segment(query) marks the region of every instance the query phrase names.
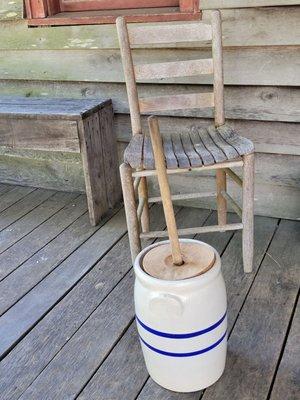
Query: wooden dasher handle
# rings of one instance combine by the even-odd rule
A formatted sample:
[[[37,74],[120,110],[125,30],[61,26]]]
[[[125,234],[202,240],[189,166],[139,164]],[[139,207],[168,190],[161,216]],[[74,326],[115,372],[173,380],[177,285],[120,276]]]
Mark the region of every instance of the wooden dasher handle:
[[[154,116],[150,116],[148,119],[148,123],[150,131],[150,135],[151,139],[155,162],[155,167],[157,171],[159,187],[160,189],[162,201],[171,247],[172,257],[174,265],[183,265],[183,260],[180,248],[176,223],[169,184],[167,174],[164,154],[162,142],[157,118]]]

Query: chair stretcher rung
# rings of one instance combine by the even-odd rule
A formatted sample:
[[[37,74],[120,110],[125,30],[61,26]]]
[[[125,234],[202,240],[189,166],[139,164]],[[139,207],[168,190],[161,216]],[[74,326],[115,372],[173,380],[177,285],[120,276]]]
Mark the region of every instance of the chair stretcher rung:
[[[184,200],[195,199],[199,198],[212,197],[216,196],[216,192],[204,192],[202,193],[198,193],[182,194],[172,195],[171,197],[173,201],[180,200]],[[148,199],[148,202],[151,203],[162,202],[162,198],[159,196],[155,197],[152,197]]]
[[[221,194],[226,201],[231,205],[233,209],[240,218],[242,219],[242,209],[230,195],[225,191],[221,191]]]
[[[181,236],[201,233],[218,232],[222,232],[232,230],[238,230],[243,229],[243,224],[241,223],[237,223],[233,224],[227,224],[222,226],[220,225],[206,226],[200,227],[188,228],[178,229],[178,235]],[[143,239],[163,237],[167,237],[169,232],[165,231],[149,231],[151,232],[141,233],[140,236]]]
[[[243,162],[242,160],[239,160],[235,161],[228,161],[220,163],[204,166],[206,165],[199,167],[181,168],[171,169],[167,169],[167,174],[171,174],[184,173],[192,171],[211,170],[220,169],[230,167],[234,167],[243,166]],[[157,174],[156,170],[154,169],[152,170],[148,170],[136,171],[132,173],[133,178],[134,177],[149,176],[156,176]]]
[[[225,168],[225,170],[226,174],[230,176],[230,178],[234,181],[240,186],[242,187],[243,186],[243,182],[241,178],[233,171],[229,168]]]

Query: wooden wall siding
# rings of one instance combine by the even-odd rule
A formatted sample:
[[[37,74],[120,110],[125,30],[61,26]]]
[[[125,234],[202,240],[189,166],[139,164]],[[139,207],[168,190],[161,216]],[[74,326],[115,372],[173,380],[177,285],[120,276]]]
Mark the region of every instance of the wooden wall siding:
[[[263,87],[255,86],[251,87],[243,86],[225,86],[225,103],[226,117],[232,119],[239,119],[273,121],[300,122],[300,94],[298,88],[292,87]],[[34,96],[65,97],[78,98],[84,97],[95,98],[102,98],[106,96],[112,98],[114,110],[116,114],[128,114],[129,110],[125,86],[124,84],[76,82],[53,82],[27,81],[17,80],[19,81],[0,80],[0,90],[1,94],[11,95]],[[179,93],[186,93],[195,91],[199,91],[199,86],[189,85],[157,85],[139,85],[139,89],[141,96],[152,96],[163,95],[174,92]],[[212,111],[209,109],[203,109],[201,110],[184,110],[181,112],[164,112],[164,115],[187,117],[212,118]],[[200,91],[212,91],[210,86],[202,86]]]
[[[23,1],[21,0],[0,0],[0,21],[9,21],[18,20],[22,18],[23,16]]]
[[[225,49],[225,95],[226,113],[229,123],[254,142],[257,154],[255,206],[258,214],[290,218],[300,217],[299,163],[300,145],[299,127],[300,117],[300,97],[298,88],[300,77],[300,0],[202,0],[203,18],[208,20],[211,8],[222,8],[223,38]],[[84,98],[94,98],[106,96],[112,98],[115,112],[115,127],[119,143],[118,149],[120,159],[131,134],[128,105],[120,59],[115,25],[34,28],[28,29],[22,17],[22,0],[0,0],[0,93],[10,95]],[[33,152],[29,150],[4,149],[0,147],[0,180],[12,183],[18,182],[49,188],[84,191],[84,182],[79,154]],[[211,91],[210,81],[208,76],[146,84],[139,83],[140,97],[180,93],[203,92]],[[154,46],[150,49],[136,48],[135,53],[139,62],[154,62],[162,56],[162,60],[171,60],[183,58],[199,58],[199,51],[205,58],[208,54],[207,43],[203,43],[200,50],[197,44],[190,45],[183,50],[181,45]],[[180,132],[195,124],[209,124],[212,113],[210,109],[198,110],[185,110],[181,112],[164,112],[159,119],[163,130]],[[174,192],[189,191],[199,183],[204,190],[214,190],[215,184],[213,177],[206,174],[201,180],[196,176],[183,180],[174,176],[172,180]],[[188,204],[207,207],[215,207],[214,203],[204,200]],[[158,189],[154,181],[152,190]],[[146,127],[146,117],[142,122]]]
[[[124,82],[124,78],[121,63],[119,50],[76,50],[22,51],[6,50],[0,52],[0,75],[8,79],[18,79],[29,80],[38,78],[42,80],[75,81],[116,82]],[[268,85],[295,86],[300,85],[300,47],[281,47],[231,49],[224,50],[224,82],[228,85]],[[145,63],[160,61],[166,61],[202,58],[210,58],[210,52],[205,50],[173,50],[160,49],[158,50],[135,50],[134,56],[137,63]],[[202,75],[191,77],[162,79],[157,82],[166,83],[210,84],[212,80],[211,75]]]
[[[204,9],[227,8],[257,7],[280,6],[295,5],[299,5],[299,0],[202,0],[200,6],[201,9],[206,10]]]
[[[300,41],[300,19],[298,7],[272,7],[270,8],[228,9],[222,10],[223,42],[225,47],[240,46],[268,46],[299,45]],[[0,36],[2,39],[0,43],[0,49],[31,50],[37,49],[44,50],[67,49],[115,49],[119,48],[115,25],[84,26],[46,27],[39,29],[31,28],[29,30],[25,21],[19,20],[18,23],[0,23]],[[204,11],[203,16],[203,20],[208,20],[210,16],[210,11]],[[188,47],[195,46],[195,44],[190,43]]]

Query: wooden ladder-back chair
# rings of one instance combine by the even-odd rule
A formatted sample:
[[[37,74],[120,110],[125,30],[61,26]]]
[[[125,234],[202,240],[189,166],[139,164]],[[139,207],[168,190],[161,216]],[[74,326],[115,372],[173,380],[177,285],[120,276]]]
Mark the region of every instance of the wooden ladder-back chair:
[[[218,219],[218,225],[206,227],[178,229],[179,235],[243,229],[242,239],[244,271],[251,272],[253,261],[253,211],[254,189],[254,147],[251,141],[240,136],[225,123],[223,87],[222,46],[221,18],[220,12],[216,10],[211,12],[211,23],[200,21],[189,23],[159,25],[127,26],[125,19],[121,16],[116,20],[128,98],[133,136],[124,154],[124,162],[120,168],[125,209],[132,259],[133,261],[141,249],[141,238],[167,237],[167,231],[149,231],[149,204],[162,201],[160,197],[148,198],[147,177],[157,175],[151,143],[149,135],[142,131],[141,113],[149,114],[167,110],[173,110],[214,107],[214,125],[203,128],[193,126],[188,133],[163,135],[163,145],[168,174],[185,173],[191,171],[216,170],[216,192]],[[134,65],[130,46],[141,45],[193,42],[212,41],[212,58],[193,60]],[[136,80],[142,80],[201,75],[199,74],[213,74],[213,93],[178,94],[174,95],[144,98],[139,98],[137,89]],[[226,179],[227,175],[243,189],[242,209],[226,191]],[[241,219],[240,223],[227,224],[227,202],[231,205]],[[213,193],[194,193],[171,196],[173,200],[177,200],[206,197]],[[232,167],[243,167],[243,180],[233,171]],[[136,205],[136,195],[138,191],[138,205]]]

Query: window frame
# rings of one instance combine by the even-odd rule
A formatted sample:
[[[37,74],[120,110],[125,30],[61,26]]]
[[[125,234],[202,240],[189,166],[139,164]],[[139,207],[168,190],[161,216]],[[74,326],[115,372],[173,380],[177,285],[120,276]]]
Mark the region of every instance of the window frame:
[[[25,0],[25,8],[27,21],[29,26],[51,26],[74,25],[109,24],[114,22],[119,15],[125,15],[128,22],[145,22],[189,20],[200,19],[199,0],[178,0],[180,6],[166,7],[165,4],[175,3],[175,0],[166,0],[163,6],[151,8],[143,8],[145,7],[127,9],[123,8],[119,9],[104,8],[97,10],[94,8],[89,10],[84,4],[85,0],[80,1],[80,10],[72,11],[65,11],[60,0]],[[158,0],[137,0],[138,3],[150,4],[157,5]],[[93,0],[93,7],[97,2],[101,3],[104,0]],[[130,1],[134,6],[135,0]],[[108,0],[108,4],[112,2]],[[118,4],[118,0],[114,1]]]

